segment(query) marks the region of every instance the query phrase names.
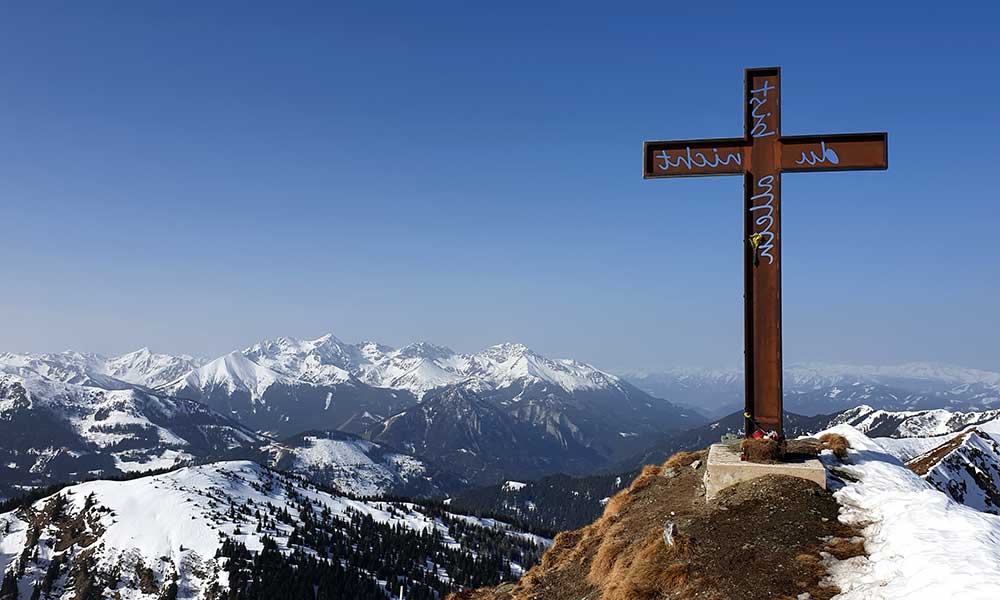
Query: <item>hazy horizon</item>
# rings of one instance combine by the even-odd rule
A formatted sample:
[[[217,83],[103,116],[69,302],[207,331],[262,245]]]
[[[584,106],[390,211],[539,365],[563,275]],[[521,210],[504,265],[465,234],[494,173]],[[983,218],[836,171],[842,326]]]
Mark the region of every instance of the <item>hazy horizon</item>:
[[[0,352],[57,352],[68,349],[116,355],[144,346],[165,353],[212,357],[276,336],[311,339],[330,331],[345,341],[374,340],[395,346],[423,339],[469,353],[503,341],[521,342],[548,356],[579,359],[606,369],[742,366],[742,182],[740,177],[642,181],[639,159],[643,140],[738,136],[742,131],[743,68],[776,65],[783,67],[782,134],[889,131],[888,171],[785,175],[783,179],[784,361],[890,365],[918,361],[1000,370],[1000,214],[994,177],[1000,121],[996,116],[997,7],[904,11],[870,3],[827,8],[792,4],[762,12],[750,5],[720,13],[672,7],[619,16],[530,5],[398,7],[249,6],[239,3],[192,7],[143,3],[102,10],[84,4],[9,7],[0,28],[5,83],[0,125],[0,194],[5,200],[0,267]]]

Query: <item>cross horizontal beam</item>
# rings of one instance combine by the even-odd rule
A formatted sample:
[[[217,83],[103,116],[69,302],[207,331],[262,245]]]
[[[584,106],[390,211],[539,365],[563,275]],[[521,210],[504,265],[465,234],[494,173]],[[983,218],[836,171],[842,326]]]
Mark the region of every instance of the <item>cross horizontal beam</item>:
[[[887,132],[874,133],[786,136],[779,138],[781,158],[781,171],[786,172],[862,170],[884,170],[888,168],[887,143]]]
[[[780,172],[807,172],[865,170],[884,170],[888,168],[887,132],[784,136],[777,138]],[[739,175],[753,170],[751,155],[752,141],[744,138],[706,139],[644,142],[643,151],[643,175],[645,179],[677,177]]]
[[[719,139],[685,140],[673,141],[653,141],[644,143],[644,178],[683,177],[695,176],[736,175],[744,173],[748,169],[750,144],[743,138],[723,138]]]

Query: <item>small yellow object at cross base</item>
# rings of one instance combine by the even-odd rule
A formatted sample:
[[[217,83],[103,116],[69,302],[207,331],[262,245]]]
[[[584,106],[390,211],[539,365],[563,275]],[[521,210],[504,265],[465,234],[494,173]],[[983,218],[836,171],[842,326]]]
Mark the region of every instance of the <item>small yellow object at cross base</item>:
[[[749,241],[754,254],[753,257],[753,264],[756,266],[759,262],[759,258],[757,254],[757,250],[763,238],[763,235],[759,233],[756,233],[750,236]]]

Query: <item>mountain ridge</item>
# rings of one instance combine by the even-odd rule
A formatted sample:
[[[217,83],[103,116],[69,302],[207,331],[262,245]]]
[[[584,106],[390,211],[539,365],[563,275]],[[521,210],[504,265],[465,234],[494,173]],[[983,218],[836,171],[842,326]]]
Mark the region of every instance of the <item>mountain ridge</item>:
[[[130,600],[154,598],[294,598],[341,597],[382,600],[401,586],[414,598],[431,598],[477,581],[496,582],[515,577],[532,564],[548,540],[496,521],[409,502],[361,500],[338,494],[248,461],[229,461],[189,467],[126,481],[97,481],[71,486],[17,511],[0,514],[0,595],[57,597],[75,600],[115,597]]]

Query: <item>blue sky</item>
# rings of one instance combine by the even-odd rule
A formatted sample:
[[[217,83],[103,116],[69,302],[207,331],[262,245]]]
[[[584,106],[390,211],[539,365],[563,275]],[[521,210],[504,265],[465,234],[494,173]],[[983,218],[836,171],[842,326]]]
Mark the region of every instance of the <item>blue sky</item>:
[[[889,131],[889,171],[786,175],[783,180],[785,361],[897,362],[926,359],[1000,370],[1000,205],[998,201],[998,9],[991,4],[896,9],[869,2],[824,9],[802,4],[725,6],[706,13],[649,5],[616,15],[580,4],[406,5],[296,5],[38,4],[7,9],[0,25],[0,195],[2,199],[0,351],[55,351],[69,348],[115,353],[147,345],[158,351],[215,355],[277,334],[312,338],[330,330],[348,341],[374,339],[393,344],[424,339],[469,351],[508,339],[610,368],[740,364],[742,355],[741,178],[641,180],[642,140],[741,135],[743,68],[779,64],[783,70],[783,134]]]

